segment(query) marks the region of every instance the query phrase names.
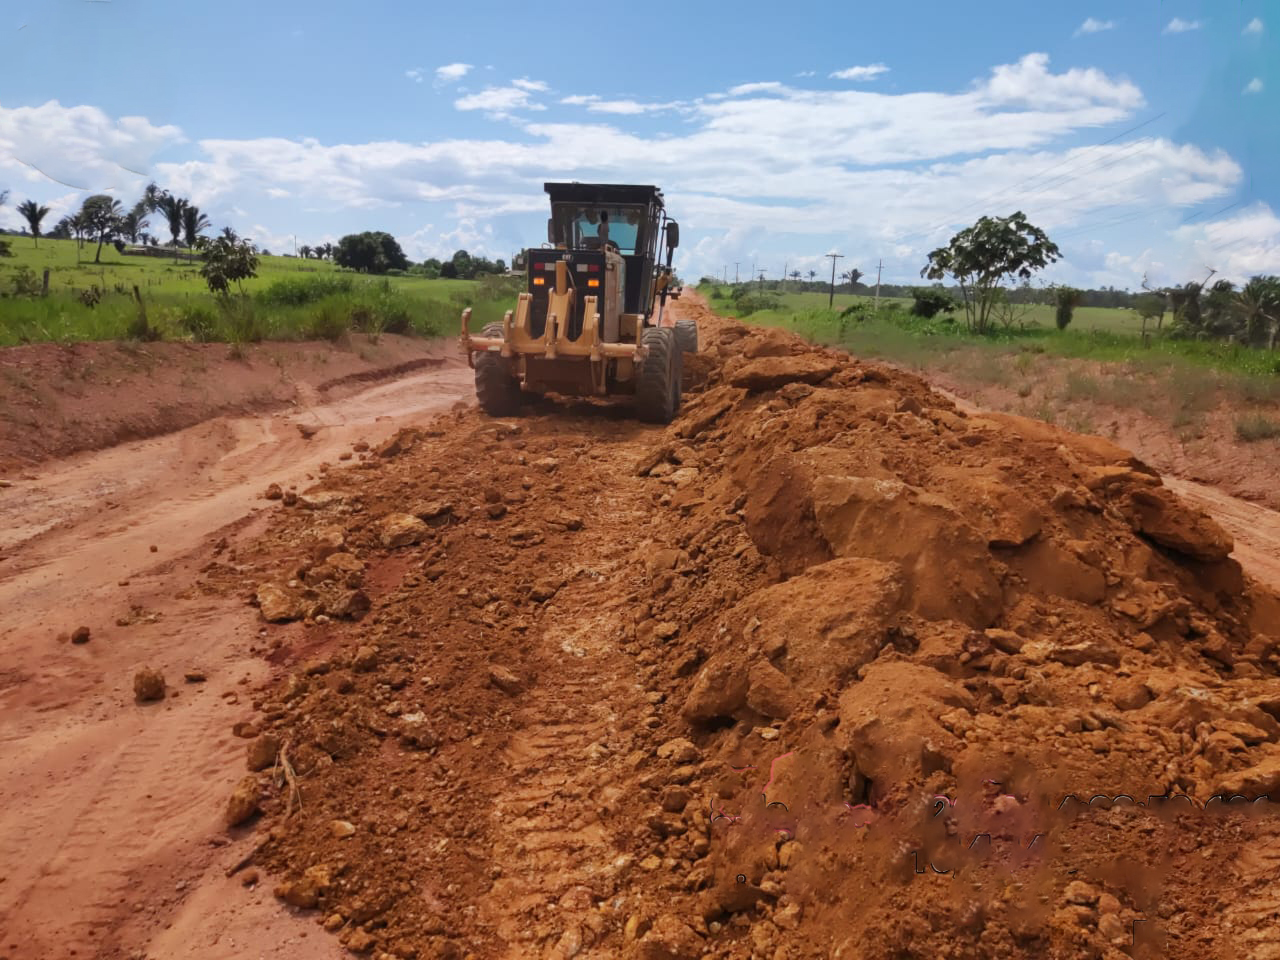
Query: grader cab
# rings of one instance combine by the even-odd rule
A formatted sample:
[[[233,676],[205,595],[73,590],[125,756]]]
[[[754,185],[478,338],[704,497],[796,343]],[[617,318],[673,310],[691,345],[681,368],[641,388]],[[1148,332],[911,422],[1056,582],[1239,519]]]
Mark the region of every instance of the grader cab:
[[[469,330],[471,307],[463,311],[461,345],[474,371],[479,405],[491,416],[513,416],[527,396],[551,393],[570,396],[632,396],[640,420],[667,424],[676,416],[681,402],[682,353],[697,350],[697,326],[664,310],[667,300],[680,296],[672,287],[671,257],[678,244],[678,225],[666,216],[662,192],[654,186],[573,183],[545,183],[551,206],[547,243],[522,253],[525,289],[500,323],[491,323],[475,336]]]

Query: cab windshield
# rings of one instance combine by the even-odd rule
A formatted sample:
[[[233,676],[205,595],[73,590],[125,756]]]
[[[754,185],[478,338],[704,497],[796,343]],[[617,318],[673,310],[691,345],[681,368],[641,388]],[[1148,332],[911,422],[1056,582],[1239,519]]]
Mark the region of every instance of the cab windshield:
[[[620,254],[629,255],[636,253],[641,239],[641,229],[645,215],[644,211],[634,208],[579,205],[564,205],[556,212],[560,235],[568,237],[570,246],[575,249],[589,249],[597,246],[602,238],[606,238],[618,247]]]

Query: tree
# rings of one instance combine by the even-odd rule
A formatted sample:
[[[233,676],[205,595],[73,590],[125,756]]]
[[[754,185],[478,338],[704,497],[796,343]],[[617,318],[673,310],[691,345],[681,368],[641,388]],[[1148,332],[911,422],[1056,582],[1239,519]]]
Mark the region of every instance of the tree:
[[[799,270],[792,270],[789,275],[793,281],[799,281],[802,275]]]
[[[188,203],[183,209],[182,216],[182,221],[185,243],[188,249],[194,248],[201,232],[209,228],[211,224],[208,217],[199,211],[198,207]]]
[[[203,256],[204,262],[200,269],[201,276],[204,277],[211,292],[221,295],[228,294],[230,283],[234,281],[243,296],[242,281],[256,276],[257,259],[251,241],[221,235],[212,240],[205,237],[197,237],[197,244]]]
[[[140,204],[121,218],[120,225],[120,232],[131,243],[137,244],[149,222],[145,217],[145,211],[140,211]]]
[[[184,212],[188,204],[186,200],[172,195],[165,191],[158,194],[155,199],[156,209],[166,218],[171,234],[171,246],[179,246],[179,239],[182,233],[184,224]]]
[[[1055,322],[1058,330],[1065,330],[1073,318],[1074,309],[1080,302],[1082,295],[1082,291],[1066,286],[1054,287],[1053,294],[1056,306],[1055,311]]]
[[[299,252],[302,258],[306,259],[310,258],[312,252],[312,248],[308,245],[304,245],[299,248]]]
[[[32,235],[34,244],[38,247],[38,239],[42,220],[50,211],[49,207],[37,204],[34,200],[28,199],[16,207],[16,211],[27,221]]]
[[[410,263],[395,238],[388,233],[367,231],[359,234],[346,235],[340,239],[334,258],[339,265],[363,272],[382,274],[391,269],[406,270]]]
[[[1235,296],[1234,309],[1240,320],[1243,335],[1253,344],[1267,343],[1271,350],[1275,350],[1280,339],[1280,277],[1269,275],[1252,277]]]
[[[60,219],[46,236],[55,239],[72,239],[71,217],[65,216]]]
[[[957,306],[954,300],[939,287],[931,288],[917,288],[913,290],[913,304],[909,313],[925,318],[931,318],[940,313],[947,314],[953,313]]]
[[[439,277],[449,279],[453,279],[458,277],[458,270],[456,264],[451,260],[440,263],[439,272]]]
[[[121,216],[121,202],[105,194],[92,195],[84,201],[81,212],[88,233],[91,237],[97,235],[98,244],[94,262],[99,263],[102,244],[119,231]]]
[[[239,238],[235,230],[230,226],[225,226],[221,232],[222,237],[232,242],[236,242]]]
[[[1023,213],[1019,211],[1006,218],[982,217],[972,226],[957,233],[946,247],[938,248],[929,254],[928,263],[920,275],[936,281],[950,274],[960,286],[965,310],[967,327],[971,332],[986,333],[991,329],[993,310],[1004,294],[1002,282],[1017,278],[1027,282],[1034,272],[1059,259],[1060,252],[1043,231],[1028,223]]]
[[[812,269],[808,270],[808,276],[811,283],[814,281],[816,275],[816,271]]]

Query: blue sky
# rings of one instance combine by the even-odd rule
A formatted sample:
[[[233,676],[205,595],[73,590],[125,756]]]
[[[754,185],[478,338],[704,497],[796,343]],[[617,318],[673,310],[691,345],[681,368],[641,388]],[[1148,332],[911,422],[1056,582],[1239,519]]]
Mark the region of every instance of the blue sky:
[[[134,200],[149,178],[193,198],[218,226],[229,223],[276,253],[362,229],[387,229],[415,260],[458,249],[504,258],[545,236],[545,180],[656,182],[683,230],[676,266],[688,278],[735,268],[823,270],[822,255],[836,248],[865,273],[883,258],[886,280],[915,282],[928,251],[983,214],[1022,210],[1058,242],[1066,257],[1045,278],[1087,285],[1182,282],[1215,269],[1230,278],[1280,270],[1280,0],[1032,5],[1023,2],[866,4],[644,4],[579,16],[564,5],[244,2],[205,4],[120,0],[6,0],[0,10],[0,188],[12,191],[0,225],[19,226],[12,204],[31,196],[65,214],[92,190]]]

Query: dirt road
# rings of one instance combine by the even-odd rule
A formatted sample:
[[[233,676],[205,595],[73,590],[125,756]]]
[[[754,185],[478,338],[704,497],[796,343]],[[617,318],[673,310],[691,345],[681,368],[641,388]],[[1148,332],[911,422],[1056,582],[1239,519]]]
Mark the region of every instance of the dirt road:
[[[470,399],[473,388],[466,365],[454,364],[369,389],[343,401],[273,416],[213,420],[183,431],[47,465],[0,494],[0,743],[0,954],[10,957],[109,956],[120,942],[152,941],[156,957],[242,957],[247,944],[263,956],[318,956],[337,952],[278,911],[267,893],[263,913],[222,910],[224,880],[219,871],[244,843],[217,848],[221,802],[241,763],[242,744],[227,729],[248,710],[247,685],[264,681],[271,667],[255,650],[260,624],[256,610],[222,596],[207,597],[191,587],[219,537],[251,536],[261,528],[262,492],[271,483],[306,486],[324,462],[334,463],[359,440],[377,441],[401,426]],[[133,705],[132,676],[144,664],[161,670],[176,697],[147,707]],[[66,636],[81,625],[92,629],[88,644],[71,645]],[[188,671],[202,671],[206,681],[183,684]]]
[[[470,370],[454,364],[289,415],[222,420],[48,467],[0,496],[0,958],[339,958],[354,950],[398,957],[857,957],[926,956],[1129,956],[1114,945],[1142,915],[1167,919],[1175,957],[1208,957],[1212,939],[1263,960],[1279,862],[1239,853],[1269,828],[1110,823],[1105,840],[1077,835],[1069,866],[1027,887],[1051,899],[1052,918],[1001,881],[952,896],[931,876],[903,886],[894,849],[846,822],[856,804],[887,818],[909,807],[907,785],[954,794],[1019,756],[1034,770],[1057,769],[1073,789],[1179,785],[1196,794],[1270,768],[1259,756],[1278,736],[1262,684],[1275,676],[1274,652],[1249,622],[1274,618],[1262,599],[1241,597],[1215,559],[1198,567],[1225,584],[1215,598],[1196,587],[1189,562],[1137,538],[1131,522],[1204,557],[1216,557],[1215,531],[1161,500],[1153,520],[1123,520],[1124,496],[1147,485],[1113,449],[1012,434],[959,415],[916,382],[704,316],[706,333],[686,416],[669,430],[640,426],[620,412],[583,403],[503,422],[459,410],[406,455],[338,457],[473,400]],[[316,537],[337,530],[373,604],[359,622],[314,618],[267,626],[245,599],[261,583],[321,577],[307,561]],[[261,819],[228,832],[221,816],[257,733],[294,745],[302,811],[286,819],[285,795],[261,780]],[[1214,506],[1251,575],[1278,583],[1275,514],[1171,480],[1165,485]],[[746,808],[766,780],[808,818],[779,836]],[[1119,848],[1138,860],[1168,848],[1171,892],[1110,862]],[[273,507],[259,497],[269,482],[305,491],[318,481],[330,495],[316,510]],[[131,679],[146,664],[163,671],[171,693],[161,703],[135,704]],[[1231,863],[1230,889],[1254,891],[1247,907],[1211,901]],[[964,516],[896,476],[956,497]],[[714,805],[747,814],[743,830],[731,831]],[[1069,487],[1096,473],[1098,503]],[[1126,574],[1135,588],[1103,580],[1090,566]],[[1010,594],[985,569],[998,552]],[[230,878],[225,871],[255,849],[258,860]],[[58,637],[89,625],[86,645]],[[858,498],[882,498],[863,516]]]

